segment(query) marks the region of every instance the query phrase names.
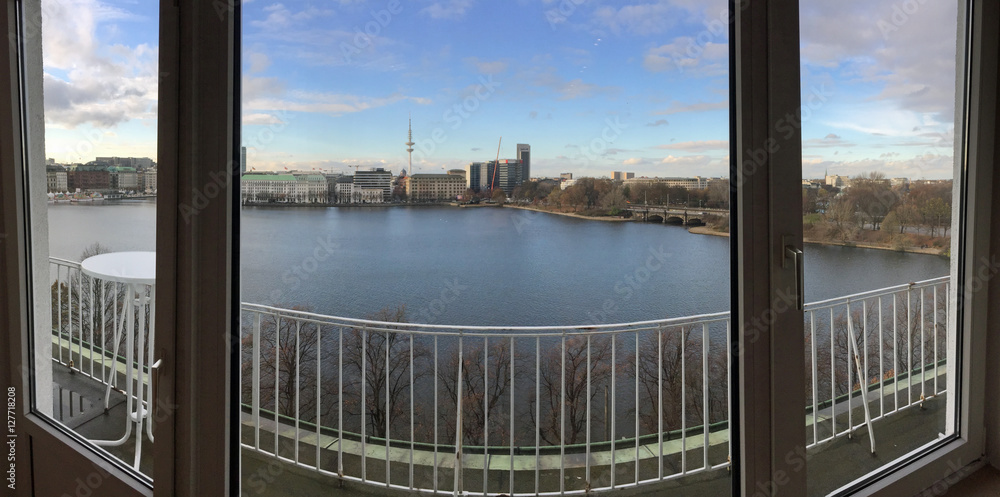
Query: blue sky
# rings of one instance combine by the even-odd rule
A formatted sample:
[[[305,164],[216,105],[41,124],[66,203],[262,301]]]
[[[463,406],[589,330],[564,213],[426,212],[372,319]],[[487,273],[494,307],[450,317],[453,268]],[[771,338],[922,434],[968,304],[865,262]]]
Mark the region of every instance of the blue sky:
[[[244,144],[248,146],[249,166],[259,169],[319,169],[346,172],[349,165],[382,166],[397,172],[408,165],[405,147],[408,115],[413,119],[415,172],[434,172],[494,158],[502,135],[501,158],[515,156],[516,143],[532,144],[533,175],[605,176],[615,169],[651,176],[726,176],[728,165],[728,40],[723,1],[671,0],[618,1],[602,0],[357,0],[285,1],[253,0],[244,4],[243,77]],[[904,2],[808,0],[802,3],[803,168],[806,177],[880,170],[892,177],[951,177],[954,100],[955,24],[957,2]],[[149,1],[45,0],[47,154],[61,162],[87,161],[98,155],[155,156],[156,11]]]

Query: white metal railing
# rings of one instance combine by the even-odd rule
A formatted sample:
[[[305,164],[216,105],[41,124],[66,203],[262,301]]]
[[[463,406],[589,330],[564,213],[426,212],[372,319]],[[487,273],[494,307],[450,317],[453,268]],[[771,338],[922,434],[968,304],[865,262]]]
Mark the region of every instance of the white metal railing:
[[[242,443],[246,448],[325,475],[403,490],[524,495],[581,493],[642,485],[727,468],[732,454],[728,431],[730,350],[729,312],[622,324],[562,327],[500,327],[428,325],[401,322],[402,313],[384,312],[381,320],[340,318],[299,310],[243,303],[241,361]],[[807,393],[806,419],[810,449],[946,392],[948,276],[814,303],[805,306]],[[62,281],[52,299],[63,312],[54,317],[54,360],[106,383],[110,375],[92,373],[124,359],[107,354],[107,341],[90,339],[90,331],[103,329],[103,322],[78,317],[89,305],[67,305],[60,299],[81,300],[79,264],[53,259],[55,281]]]
[[[140,403],[137,409],[148,409],[143,395],[135,396],[132,392],[143,392],[148,386],[148,364],[143,365],[143,374],[128,376],[126,365],[138,368],[140,354],[149,354],[152,325],[152,285],[136,285],[136,291],[142,294],[140,298],[130,292],[127,284],[100,280],[87,275],[81,269],[80,263],[56,258],[50,258],[50,293],[52,300],[52,348],[53,361],[98,382],[106,387],[104,398],[104,409],[109,408],[110,393],[112,389]],[[142,340],[133,340],[124,332],[127,328],[141,331]],[[138,303],[129,315],[127,303],[129,298]],[[151,425],[146,424],[146,435],[153,440]],[[123,439],[114,442],[124,442],[131,433],[127,431]],[[131,318],[133,327],[127,326]]]

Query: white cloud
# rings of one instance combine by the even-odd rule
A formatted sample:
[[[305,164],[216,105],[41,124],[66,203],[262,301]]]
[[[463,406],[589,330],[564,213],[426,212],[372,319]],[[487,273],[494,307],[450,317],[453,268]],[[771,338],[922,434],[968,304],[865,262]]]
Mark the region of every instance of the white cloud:
[[[914,2],[917,10],[900,17],[896,12],[897,2],[872,2],[868,0],[844,0],[836,2],[815,0],[802,3],[802,53],[805,76],[815,73],[818,78],[831,75],[852,85],[867,84],[875,93],[873,99],[890,102],[902,110],[939,115],[941,120],[951,122],[955,103],[957,2]]]
[[[701,43],[690,37],[678,37],[671,43],[648,49],[643,59],[643,65],[648,71],[655,72],[675,71],[686,72],[692,72],[697,76],[710,76],[723,75],[728,72],[728,44],[711,42]]]
[[[134,119],[156,119],[158,75],[158,47],[142,44],[134,46],[102,44],[97,32],[116,32],[115,27],[105,25],[112,21],[150,21],[94,0],[75,0],[54,4],[43,9],[43,34],[42,32],[46,123],[52,126],[70,128],[89,123],[98,128],[109,128]]]
[[[593,18],[596,23],[616,34],[627,34],[648,35],[662,33],[676,25],[676,12],[672,10],[669,2],[661,1],[660,2],[618,7],[608,6],[600,7],[594,11]]]
[[[251,113],[242,115],[242,125],[261,125],[284,124],[284,121],[274,115],[265,113]]]
[[[473,5],[473,0],[445,0],[435,2],[420,11],[435,19],[443,19],[454,20],[462,18],[465,14]]]
[[[704,141],[689,141],[656,146],[657,149],[676,150],[691,152],[703,152],[715,150],[729,150],[730,146],[728,140],[708,140]]]
[[[244,111],[282,111],[305,112],[326,114],[334,116],[364,111],[381,107],[408,100],[418,104],[426,105],[430,103],[429,99],[417,97],[410,97],[398,93],[383,97],[371,97],[355,95],[300,91],[296,90],[277,97],[264,97],[248,100],[244,99]]]
[[[653,115],[669,115],[690,112],[701,112],[724,109],[728,109],[729,105],[728,100],[724,101],[710,102],[683,103],[678,101],[672,101],[670,106],[666,109],[654,112]]]
[[[870,171],[881,171],[888,177],[906,177],[912,179],[943,179],[952,178],[954,173],[954,158],[950,155],[942,155],[929,153],[909,157],[904,159],[896,159],[897,155],[884,157],[876,159],[865,159],[849,161],[835,161],[815,159],[808,161],[804,161],[805,177],[820,177],[826,170],[831,174],[854,176]]]
[[[490,61],[485,61],[475,57],[469,57],[463,60],[477,69],[477,71],[483,74],[494,75],[502,73],[507,70],[509,65],[508,62],[502,60]]]
[[[263,20],[250,21],[250,25],[255,27],[274,30],[287,29],[295,25],[320,17],[325,17],[333,14],[332,10],[321,9],[311,6],[305,9],[295,12],[293,12],[283,4],[279,3],[275,3],[262,9],[267,13],[267,17]]]
[[[270,58],[265,54],[257,52],[247,52],[245,55],[245,61],[249,64],[248,73],[260,73],[267,69],[271,63]]]

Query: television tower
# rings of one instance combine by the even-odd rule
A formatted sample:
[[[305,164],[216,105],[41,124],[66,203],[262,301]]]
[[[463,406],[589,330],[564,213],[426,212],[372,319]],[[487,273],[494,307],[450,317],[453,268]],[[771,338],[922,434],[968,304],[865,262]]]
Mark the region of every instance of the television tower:
[[[412,117],[409,118],[409,122],[408,141],[404,144],[408,146],[407,150],[409,158],[408,174],[412,176],[413,172],[412,163],[412,153],[414,150],[413,146],[415,145],[412,138]]]

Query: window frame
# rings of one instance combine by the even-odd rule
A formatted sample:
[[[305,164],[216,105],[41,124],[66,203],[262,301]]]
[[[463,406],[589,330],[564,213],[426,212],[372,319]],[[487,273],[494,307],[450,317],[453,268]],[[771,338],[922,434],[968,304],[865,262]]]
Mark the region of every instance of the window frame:
[[[157,204],[157,357],[163,359],[152,419],[158,438],[154,450],[153,487],[69,430],[29,410],[32,375],[20,374],[28,359],[32,330],[30,296],[28,201],[24,192],[26,161],[43,161],[44,132],[39,119],[27,123],[25,115],[41,117],[41,83],[41,40],[21,34],[22,11],[41,20],[41,0],[4,0],[0,21],[6,33],[0,63],[9,77],[0,79],[0,119],[11,132],[0,133],[0,287],[0,308],[5,309],[0,341],[5,367],[0,368],[0,381],[18,389],[17,495],[58,495],[74,488],[64,486],[99,469],[104,472],[100,486],[101,495],[193,496],[238,493],[239,473],[238,437],[230,436],[229,426],[238,426],[238,410],[230,410],[230,358],[240,342],[232,340],[231,302],[235,301],[232,262],[233,204],[232,183],[227,175],[237,167],[239,118],[231,97],[238,92],[238,1],[165,0],[160,2],[158,130],[159,196]],[[30,462],[39,455],[60,454],[44,472]],[[26,86],[22,68],[38,78]],[[197,381],[193,378],[214,378],[220,381]]]
[[[782,493],[805,495],[806,471],[791,471],[783,454],[805,439],[801,424],[803,389],[785,377],[800,376],[805,366],[783,358],[787,353],[801,357],[802,313],[778,313],[761,340],[741,317],[770,311],[760,293],[773,299],[775,288],[789,285],[780,269],[781,235],[796,235],[801,242],[801,219],[782,217],[774,206],[775,190],[792,191],[785,181],[801,179],[801,158],[783,155],[795,143],[786,141],[754,174],[746,175],[739,164],[750,158],[750,151],[764,147],[767,131],[785,108],[797,113],[800,92],[788,80],[799,83],[799,46],[782,40],[799,39],[797,0],[758,2],[730,0],[736,20],[731,27],[732,134],[733,177],[752,185],[734,193],[734,217],[737,221],[734,281],[739,281],[733,306],[734,328],[739,324],[737,340],[747,343],[733,359],[742,374],[739,385],[740,426],[740,483],[734,483],[734,495],[751,496],[772,482],[778,482]],[[977,275],[990,255],[990,226],[996,215],[991,209],[994,162],[997,155],[997,33],[985,27],[1000,24],[1000,6],[984,0],[970,0],[959,10],[968,25],[959,25],[959,45],[965,45],[964,78],[958,78],[955,158],[962,160],[965,189],[956,189],[954,223],[962,233],[953,237],[952,273],[956,276],[951,297],[958,331],[955,367],[960,381],[949,400],[957,409],[957,432],[949,441],[929,443],[906,458],[848,484],[834,493],[885,497],[916,494],[942,480],[951,484],[950,478],[982,465],[987,452],[986,435],[1000,429],[1000,420],[984,418],[986,393],[1000,388],[996,375],[987,384],[985,376],[991,331],[987,318],[991,301],[1000,301],[1000,295],[963,288],[973,282],[986,283]],[[767,401],[777,392],[782,392],[783,402]],[[749,237],[762,237],[765,242],[745,242]],[[762,179],[760,169],[774,178]],[[791,140],[801,140],[798,128]],[[781,326],[795,330],[795,337]],[[754,270],[764,277],[753,278]]]
[[[231,366],[239,342],[232,340],[238,318],[238,179],[232,173],[239,143],[239,110],[234,96],[239,95],[239,2],[235,0],[161,2],[160,86],[158,162],[174,167],[160,169],[158,208],[158,260],[157,325],[163,356],[177,358],[164,364],[157,405],[181,405],[156,427],[165,442],[157,444],[153,495],[234,495],[239,489],[239,421]],[[801,418],[800,410],[772,401],[773,393],[800,380],[784,378],[795,363],[771,363],[772,354],[792,346],[779,344],[776,322],[766,331],[766,339],[749,340],[742,316],[767,310],[775,289],[789,287],[789,275],[777,271],[773,244],[778,231],[766,221],[734,223],[735,268],[734,331],[741,324],[735,343],[745,345],[743,354],[734,356],[734,370],[743,371],[732,435],[740,448],[734,462],[734,495],[755,495],[758,483],[774,482],[782,466],[782,450],[805,436],[793,427],[773,420]],[[997,447],[987,447],[986,434],[1000,432],[1000,420],[986,418],[986,394],[1000,388],[997,376],[986,377],[987,345],[996,343],[997,327],[987,321],[990,302],[1000,300],[999,294],[980,291],[962,295],[961,380],[958,400],[960,429],[957,437],[854,494],[884,496],[916,493],[951,475],[979,465],[988,448],[997,457]],[[733,158],[767,134],[747,135],[734,129],[741,122],[751,132],[755,123],[772,123],[782,109],[797,108],[798,92],[776,92],[779,75],[797,74],[798,58],[781,60],[793,50],[787,40],[792,11],[797,41],[798,9],[794,0],[749,1],[730,0],[737,19],[730,26],[733,53],[741,53],[740,65],[731,60],[732,84]],[[997,33],[983,27],[1000,25],[1000,6],[985,0],[971,0],[970,55],[965,142],[967,194],[963,260],[974,262],[959,268],[967,282],[976,275],[981,258],[990,256],[990,227],[997,217],[992,211],[997,129]],[[28,314],[24,213],[21,169],[8,164],[22,164],[23,122],[19,119],[20,92],[15,45],[0,53],[0,64],[13,70],[0,83],[0,122],[11,123],[11,133],[0,133],[0,196],[3,229],[0,244],[0,304],[6,312],[0,343],[9,349],[9,367],[0,368],[0,379],[7,385],[20,385],[21,407],[28,404],[20,368],[27,360]],[[100,464],[129,485],[131,478],[34,414],[19,412],[18,425],[23,433],[42,442],[37,446],[67,446],[72,457]],[[751,176],[752,186],[734,192],[733,216],[745,221],[771,204],[766,176]],[[208,199],[193,223],[184,222],[181,206],[201,204],[200,189],[221,175],[228,178],[220,195]],[[37,0],[6,0],[0,18],[9,35],[17,33],[13,21],[18,3]],[[31,495],[26,457],[19,457],[19,495]],[[804,487],[805,472],[790,473],[782,493]],[[772,176],[783,167],[795,167],[792,158],[781,156],[765,166]],[[766,276],[750,273],[750,261],[766,263]],[[211,268],[225,267],[225,277],[209,277]],[[217,381],[191,381],[195,376]],[[166,330],[177,330],[169,341]]]

